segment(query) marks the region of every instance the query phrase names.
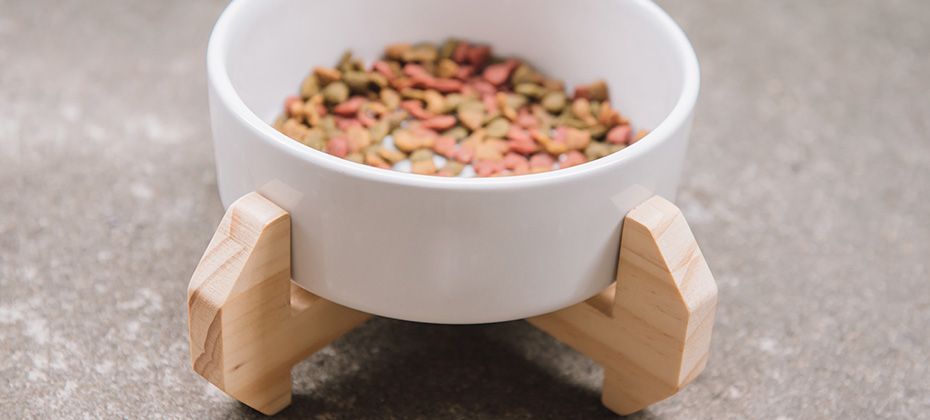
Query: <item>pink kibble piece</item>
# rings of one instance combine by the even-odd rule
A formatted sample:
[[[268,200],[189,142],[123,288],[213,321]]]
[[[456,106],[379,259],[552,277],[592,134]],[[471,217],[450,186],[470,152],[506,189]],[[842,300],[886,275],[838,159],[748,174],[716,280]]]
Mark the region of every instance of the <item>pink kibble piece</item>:
[[[451,157],[455,151],[456,139],[450,136],[439,136],[434,140],[433,150],[438,154],[447,157]]]
[[[351,116],[356,114],[359,110],[366,100],[366,98],[360,96],[356,96],[349,99],[344,102],[337,105],[333,108],[333,113],[344,116]]]
[[[540,167],[551,168],[555,161],[553,157],[547,153],[540,152],[540,153],[533,154],[529,160],[529,164],[531,168]]]
[[[607,133],[606,138],[607,142],[615,144],[628,144],[632,130],[629,124],[619,125],[613,128]]]
[[[559,168],[566,168],[574,166],[579,165],[586,162],[586,158],[584,154],[576,150],[572,150],[566,153],[566,158],[560,162]]]
[[[345,158],[348,153],[348,138],[339,136],[341,137],[334,137],[328,141],[325,148],[327,153],[340,158]]]

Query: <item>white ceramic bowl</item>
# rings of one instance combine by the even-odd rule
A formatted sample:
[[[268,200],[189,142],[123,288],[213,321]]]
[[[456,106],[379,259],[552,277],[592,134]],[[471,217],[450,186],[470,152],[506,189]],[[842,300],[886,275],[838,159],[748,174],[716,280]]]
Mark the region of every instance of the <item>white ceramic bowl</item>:
[[[480,323],[517,319],[549,312],[583,301],[607,287],[615,279],[621,222],[631,208],[654,194],[674,199],[699,87],[699,71],[694,51],[679,27],[654,3],[644,0],[478,0],[472,1],[384,0],[307,1],[301,0],[234,0],[222,15],[212,33],[207,54],[211,113],[220,196],[225,207],[247,192],[257,191],[292,214],[292,279],[309,291],[345,306],[387,317],[434,323]],[[360,165],[319,152],[285,137],[268,125],[282,109],[285,96],[296,94],[303,78],[314,65],[333,65],[347,47],[370,64],[390,41],[440,42],[450,37],[491,44],[496,54],[521,56],[547,75],[564,79],[568,86],[604,78],[609,84],[612,104],[638,127],[653,130],[645,139],[613,155],[572,168],[540,174],[502,178],[454,179],[407,174]]]

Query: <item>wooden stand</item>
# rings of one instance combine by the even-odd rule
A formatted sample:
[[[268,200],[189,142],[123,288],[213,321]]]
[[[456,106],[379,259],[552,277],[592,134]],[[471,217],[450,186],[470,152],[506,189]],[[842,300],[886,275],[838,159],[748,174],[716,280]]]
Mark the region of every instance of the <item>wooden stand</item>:
[[[307,292],[290,281],[290,214],[255,192],[236,200],[226,213],[192,277],[188,291],[192,369],[229,395],[267,415],[275,414],[291,403],[291,370],[294,365],[373,316],[331,302]],[[605,369],[602,400],[606,407],[619,414],[630,414],[674,395],[698,375],[706,364],[716,304],[717,288],[708,267],[680,210],[657,195],[630,211],[623,222],[617,283],[585,302],[526,320],[594,360]]]

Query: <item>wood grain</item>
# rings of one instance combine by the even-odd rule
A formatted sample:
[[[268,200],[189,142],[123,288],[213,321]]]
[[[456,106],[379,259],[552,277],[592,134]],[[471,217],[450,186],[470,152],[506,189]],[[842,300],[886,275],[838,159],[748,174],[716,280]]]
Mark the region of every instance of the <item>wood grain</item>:
[[[602,293],[582,303],[558,311],[527,319],[533,324],[589,357],[604,368],[602,400],[606,407],[619,414],[630,414],[672,396],[693,380],[706,365],[717,299],[716,284],[690,229],[679,208],[657,195],[627,213],[622,229],[617,281]]]
[[[191,359],[194,370],[229,395],[265,414],[275,414],[291,403],[291,370],[294,365],[368,319],[371,315],[350,309],[320,298],[293,284],[290,279],[290,219],[288,213],[258,194],[252,193],[241,198],[230,206],[192,277],[188,289]]]

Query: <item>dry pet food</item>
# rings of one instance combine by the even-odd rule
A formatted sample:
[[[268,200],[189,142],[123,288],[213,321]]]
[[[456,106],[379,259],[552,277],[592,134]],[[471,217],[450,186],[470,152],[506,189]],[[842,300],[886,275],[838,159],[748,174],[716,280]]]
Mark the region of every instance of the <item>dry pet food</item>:
[[[561,80],[546,78],[520,59],[495,57],[489,47],[451,39],[442,45],[397,43],[386,46],[383,57],[367,67],[349,52],[345,53],[334,68],[317,67],[305,78],[299,94],[286,99],[283,112],[273,126],[285,135],[310,147],[361,164],[419,174],[445,176],[503,176],[536,173],[575,166],[613,153],[642,138],[648,132],[641,130],[634,134],[629,121],[610,105],[607,83],[602,80],[575,87],[573,94],[568,94]]]

